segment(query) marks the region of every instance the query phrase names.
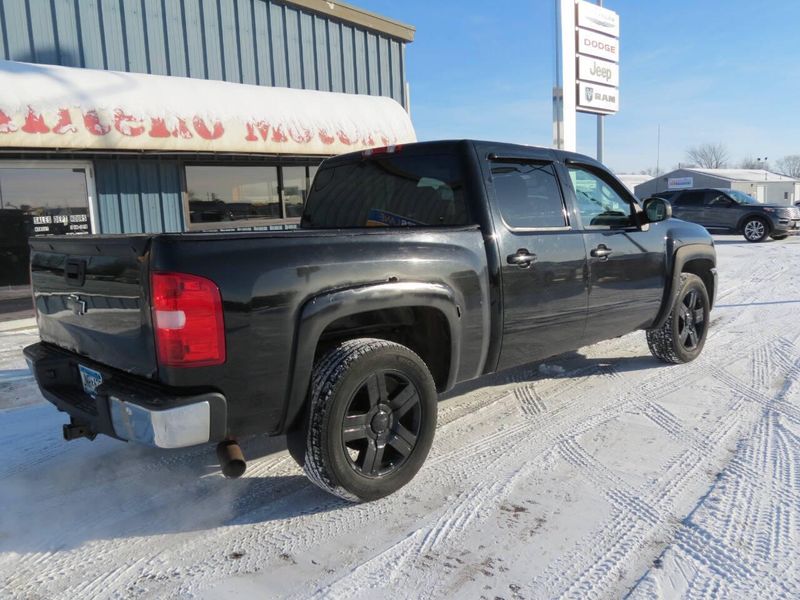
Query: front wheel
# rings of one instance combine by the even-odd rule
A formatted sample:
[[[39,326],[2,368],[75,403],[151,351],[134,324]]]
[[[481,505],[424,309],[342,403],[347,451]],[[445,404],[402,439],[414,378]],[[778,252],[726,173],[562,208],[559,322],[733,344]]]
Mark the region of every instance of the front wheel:
[[[437,420],[437,394],[433,378],[424,362],[411,350],[399,344],[385,340],[364,338],[343,342],[323,356],[315,366],[311,383],[309,415],[305,430],[304,470],[309,479],[324,490],[352,502],[373,500],[393,493],[411,480],[420,469],[432,445]]]
[[[756,217],[749,218],[744,224],[742,231],[745,238],[748,242],[753,242],[755,243],[764,241],[769,235],[770,230],[767,222],[763,219]]]
[[[692,361],[700,355],[707,337],[710,309],[709,297],[702,279],[696,275],[682,272],[679,282],[679,291],[672,309],[664,325],[660,328],[647,330],[646,335],[649,348],[653,356],[665,362],[680,364]]]

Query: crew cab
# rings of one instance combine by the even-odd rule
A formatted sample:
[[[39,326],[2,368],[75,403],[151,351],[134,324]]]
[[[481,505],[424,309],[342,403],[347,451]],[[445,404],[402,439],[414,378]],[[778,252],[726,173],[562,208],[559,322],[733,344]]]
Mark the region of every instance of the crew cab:
[[[785,239],[790,235],[800,234],[800,208],[793,206],[785,206],[760,203],[746,193],[730,189],[695,188],[660,192],[655,194],[670,201],[673,207],[673,213],[675,217],[702,225],[712,232],[721,233],[741,233],[748,242],[762,242],[768,237],[777,240]]]
[[[415,475],[429,452],[436,427],[437,397],[458,383],[643,329],[652,354],[665,362],[680,363],[697,358],[706,339],[716,287],[716,257],[712,239],[703,227],[671,218],[670,203],[657,197],[640,204],[604,166],[587,156],[544,148],[465,140],[419,143],[344,155],[326,160],[318,171],[296,232],[233,232],[34,238],[31,242],[32,285],[41,341],[24,350],[44,397],[71,416],[64,429],[66,439],[104,435],[167,449],[216,442],[224,474],[237,477],[246,468],[237,439],[256,434],[287,435],[290,452],[317,485],[350,501],[372,500],[397,490]]]

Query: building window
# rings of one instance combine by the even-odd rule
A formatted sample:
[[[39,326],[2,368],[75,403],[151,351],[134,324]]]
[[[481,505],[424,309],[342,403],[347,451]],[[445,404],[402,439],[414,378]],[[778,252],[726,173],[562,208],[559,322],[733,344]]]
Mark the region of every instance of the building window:
[[[186,165],[185,172],[189,211],[189,224],[201,229],[207,223],[209,228],[230,227],[249,227],[288,219],[295,223],[301,217],[309,188],[309,182],[316,172],[317,166],[191,165]]]
[[[282,183],[283,199],[285,206],[285,214],[287,218],[299,218],[302,214],[304,204],[307,196],[308,186],[308,180],[305,166],[285,166],[281,168],[282,172]]]
[[[278,169],[273,166],[186,166],[186,179],[189,208],[190,224],[221,223],[239,221],[257,221],[282,218],[278,182]]]

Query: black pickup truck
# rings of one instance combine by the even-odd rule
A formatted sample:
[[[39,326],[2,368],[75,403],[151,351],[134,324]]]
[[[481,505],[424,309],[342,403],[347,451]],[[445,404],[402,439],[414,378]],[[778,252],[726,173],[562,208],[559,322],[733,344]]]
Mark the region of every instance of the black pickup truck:
[[[241,232],[38,238],[31,241],[31,275],[41,341],[24,350],[44,396],[72,418],[64,427],[65,439],[106,435],[168,449],[217,441],[224,474],[235,477],[245,470],[237,438],[254,434],[287,435],[289,450],[316,485],[352,501],[375,499],[397,490],[415,475],[429,452],[436,425],[437,395],[464,381],[642,329],[656,358],[675,363],[693,360],[703,349],[716,287],[716,256],[711,237],[702,227],[672,218],[668,201],[650,198],[641,205],[604,166],[586,156],[542,148],[474,141],[442,141],[378,149],[327,159],[318,170],[297,232]]]

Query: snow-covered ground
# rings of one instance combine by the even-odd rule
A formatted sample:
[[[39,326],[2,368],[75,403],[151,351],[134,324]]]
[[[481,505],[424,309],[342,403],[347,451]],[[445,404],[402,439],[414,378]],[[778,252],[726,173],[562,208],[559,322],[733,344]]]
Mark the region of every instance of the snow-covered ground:
[[[42,401],[26,372],[18,349],[36,339],[35,330],[0,335],[0,597],[38,598],[131,597],[196,597],[477,598],[692,597],[751,598],[800,597],[800,240],[749,245],[737,237],[720,237],[718,245],[721,290],[704,354],[690,365],[665,366],[651,358],[641,332],[466,386],[441,401],[438,433],[429,460],[412,483],[389,499],[353,506],[328,496],[306,481],[278,440],[253,439],[243,446],[250,459],[247,475],[236,481],[225,481],[216,468],[213,446],[163,453],[108,440],[61,442],[63,416]]]

